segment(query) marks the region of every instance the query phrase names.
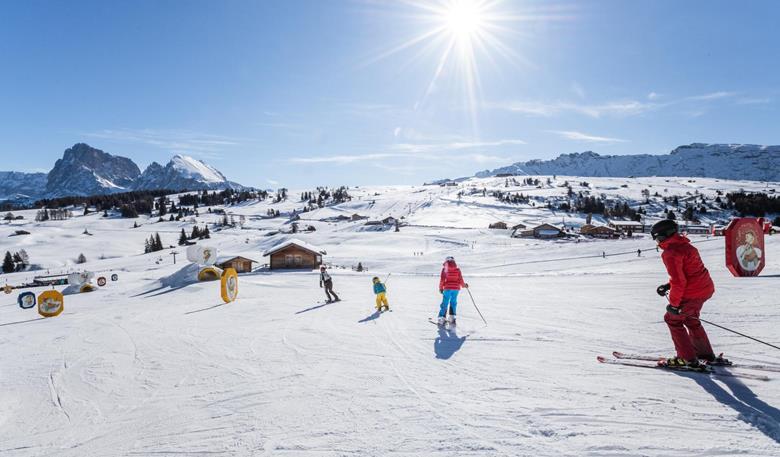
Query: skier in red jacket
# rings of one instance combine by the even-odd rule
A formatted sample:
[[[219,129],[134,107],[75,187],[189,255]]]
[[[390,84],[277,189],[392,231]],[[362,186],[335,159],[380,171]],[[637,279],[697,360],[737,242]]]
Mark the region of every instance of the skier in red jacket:
[[[699,367],[699,358],[711,362],[717,361],[707,335],[698,318],[703,305],[715,293],[714,284],[700,257],[698,250],[690,244],[690,240],[678,233],[678,225],[673,220],[661,220],[652,227],[651,235],[663,251],[662,258],[669,275],[669,283],[657,287],[657,293],[664,297],[668,291],[669,302],[664,319],[668,326],[676,349],[676,356],[665,360],[668,366],[684,366]]]
[[[448,323],[452,326],[456,326],[457,297],[462,286],[468,289],[468,284],[464,282],[462,274],[453,257],[448,256],[445,260],[441,273],[440,278],[439,290],[443,297],[438,318],[438,325],[444,325],[446,316]],[[449,309],[449,316],[446,314]]]

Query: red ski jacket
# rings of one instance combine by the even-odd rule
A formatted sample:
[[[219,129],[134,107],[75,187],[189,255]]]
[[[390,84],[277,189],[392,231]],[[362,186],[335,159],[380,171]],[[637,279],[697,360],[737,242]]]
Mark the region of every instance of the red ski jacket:
[[[454,262],[447,262],[441,272],[439,288],[441,290],[460,290],[465,284],[460,270]]]
[[[671,287],[669,298],[670,304],[676,307],[685,299],[709,299],[714,293],[714,284],[700,257],[698,250],[690,244],[690,240],[678,234],[675,234],[658,245],[663,249],[662,258],[670,277],[669,282]]]

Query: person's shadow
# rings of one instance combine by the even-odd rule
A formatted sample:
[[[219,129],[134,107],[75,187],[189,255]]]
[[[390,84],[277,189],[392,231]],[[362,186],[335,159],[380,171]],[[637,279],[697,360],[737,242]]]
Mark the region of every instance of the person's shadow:
[[[361,320],[358,321],[358,323],[363,323],[367,322],[372,321],[380,317],[382,313],[381,312],[377,310],[377,311]]]
[[[439,326],[438,335],[434,342],[434,351],[437,359],[441,359],[445,360],[450,358],[460,349],[467,339],[467,336],[462,337],[458,337],[455,327],[448,329]]]
[[[696,374],[679,374],[693,379],[717,400],[722,404],[734,409],[738,414],[739,419],[759,430],[775,442],[780,443],[780,410],[759,399],[754,392],[739,379],[734,377],[717,377],[718,380],[723,382],[731,392],[723,388],[710,377]]]

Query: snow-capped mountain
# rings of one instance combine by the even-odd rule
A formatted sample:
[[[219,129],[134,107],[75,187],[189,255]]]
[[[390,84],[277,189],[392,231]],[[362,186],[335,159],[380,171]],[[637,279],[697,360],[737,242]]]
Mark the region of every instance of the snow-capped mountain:
[[[230,181],[217,169],[201,161],[185,155],[175,155],[165,167],[156,162],[151,163],[134,184],[133,188],[138,190],[157,189],[187,189],[192,190],[233,188],[235,189],[244,187],[239,184]]]
[[[142,174],[139,168],[131,159],[112,155],[83,143],[78,143],[65,151],[62,159],[57,160],[54,167],[48,174],[40,173],[0,172],[0,201],[31,202],[38,199],[71,196],[82,196],[124,192],[134,190],[148,190],[159,189],[185,190],[245,189],[242,185],[228,180],[219,170],[201,161],[185,155],[175,155],[165,167],[154,161]]]
[[[591,151],[580,153],[564,154],[553,160],[534,160],[517,163],[490,171],[486,170],[475,174],[479,177],[494,176],[498,174],[541,175],[568,175],[604,177],[653,176],[682,176],[761,181],[768,180],[780,180],[780,146],[769,146],[730,144],[710,144],[695,143],[678,147],[666,155],[611,155],[603,156]]]
[[[131,186],[141,173],[139,168],[131,159],[112,155],[83,143],[78,143],[66,150],[63,157],[56,162],[54,168],[49,172],[45,193],[47,197],[80,196],[120,192],[128,191]]]
[[[41,173],[4,172],[0,172],[0,201],[4,200],[8,200],[12,201],[33,199],[41,195],[45,189],[47,182],[47,173]]]

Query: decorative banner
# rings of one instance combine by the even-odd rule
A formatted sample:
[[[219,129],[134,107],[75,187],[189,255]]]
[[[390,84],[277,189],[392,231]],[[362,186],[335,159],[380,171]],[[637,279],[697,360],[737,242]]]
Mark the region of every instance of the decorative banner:
[[[217,250],[216,248],[194,245],[188,247],[186,252],[188,261],[196,264],[210,266],[216,262],[217,254]]]
[[[64,297],[59,291],[53,290],[48,290],[41,293],[38,297],[38,311],[41,316],[48,317],[54,317],[59,315],[64,309]]]
[[[205,267],[199,271],[197,279],[200,281],[212,281],[219,280],[221,275],[218,270],[213,267]]]
[[[98,278],[97,281],[98,286],[102,287],[106,285],[107,281],[106,278],[101,276],[101,277]]]
[[[13,287],[7,284],[3,287],[4,294],[11,294],[13,290]]]
[[[741,277],[758,276],[765,266],[764,227],[758,218],[734,218],[724,231],[726,242],[726,265],[735,277]]]
[[[68,284],[72,284],[79,285],[84,284],[90,281],[94,278],[94,273],[85,271],[83,272],[76,272],[68,274]]]
[[[94,285],[90,283],[86,283],[86,284],[81,285],[79,292],[82,293],[86,293],[95,291],[97,289]]]
[[[23,309],[30,309],[36,306],[36,297],[34,293],[29,291],[19,294],[18,299],[18,305]]]
[[[118,275],[116,274],[112,274],[111,277],[111,281],[115,282],[118,281]]]
[[[238,294],[238,276],[236,270],[232,268],[228,268],[223,271],[221,282],[221,295],[225,303],[229,303],[235,300]]]

